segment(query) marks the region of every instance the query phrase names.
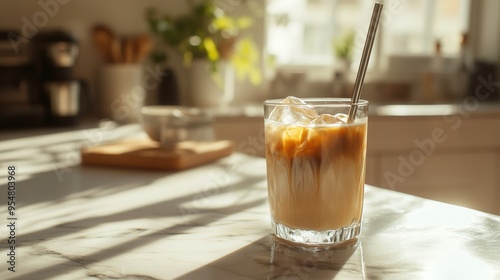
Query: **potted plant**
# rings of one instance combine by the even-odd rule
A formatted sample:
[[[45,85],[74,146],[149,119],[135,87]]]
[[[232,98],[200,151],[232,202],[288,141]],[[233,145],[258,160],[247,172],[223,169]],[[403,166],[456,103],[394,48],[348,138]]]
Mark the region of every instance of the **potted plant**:
[[[166,15],[160,16],[155,9],[148,9],[146,17],[150,32],[157,37],[158,44],[152,55],[153,60],[159,63],[167,59],[165,48],[174,49],[182,55],[184,66],[190,67],[190,94],[192,99],[200,98],[208,101],[213,104],[198,104],[194,101],[195,105],[210,107],[217,105],[220,100],[214,100],[214,96],[207,96],[210,88],[214,91],[223,92],[222,97],[232,94],[231,70],[241,80],[247,79],[253,84],[260,84],[262,77],[258,66],[259,60],[259,53],[253,41],[249,35],[244,34],[252,24],[252,19],[246,16],[232,17],[216,6],[213,0],[194,1],[185,1],[189,6],[189,13],[176,17]],[[207,81],[207,76],[215,86],[206,86]]]
[[[352,57],[354,46],[355,32],[351,30],[341,35],[338,39],[333,41],[333,51],[336,58],[336,63],[340,69],[343,74],[347,74],[350,70],[350,68],[352,61]]]

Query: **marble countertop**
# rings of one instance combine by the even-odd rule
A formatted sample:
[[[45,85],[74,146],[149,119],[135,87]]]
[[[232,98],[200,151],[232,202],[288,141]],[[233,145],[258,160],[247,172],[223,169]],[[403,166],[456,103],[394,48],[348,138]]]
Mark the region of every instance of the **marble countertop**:
[[[294,247],[278,242],[271,237],[265,175],[265,159],[236,154],[208,165],[175,173],[80,166],[78,152],[80,147],[140,132],[133,127],[78,130],[13,138],[3,135],[0,139],[0,183],[1,187],[0,216],[1,224],[0,249],[0,279],[330,279],[334,278],[345,279],[500,279],[500,217],[374,187],[367,185],[362,233],[357,244],[349,247],[316,251]],[[16,167],[15,253],[15,272],[9,271],[8,218],[6,195],[7,171],[11,165]]]

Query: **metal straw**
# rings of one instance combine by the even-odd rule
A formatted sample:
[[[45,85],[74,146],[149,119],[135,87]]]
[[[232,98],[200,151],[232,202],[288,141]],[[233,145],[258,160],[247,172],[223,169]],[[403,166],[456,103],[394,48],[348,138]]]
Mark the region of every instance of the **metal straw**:
[[[356,78],[354,86],[353,93],[351,100],[351,107],[349,112],[348,123],[352,123],[355,119],[358,103],[365,77],[366,71],[369,61],[372,48],[383,6],[383,4],[376,2],[374,7],[364,47],[362,54],[361,60]]]

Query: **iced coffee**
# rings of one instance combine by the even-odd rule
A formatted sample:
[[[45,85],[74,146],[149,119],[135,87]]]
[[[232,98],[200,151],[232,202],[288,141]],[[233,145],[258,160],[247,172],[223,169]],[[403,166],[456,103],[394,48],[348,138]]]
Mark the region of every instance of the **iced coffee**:
[[[350,108],[350,100],[340,99],[330,99],[302,100],[292,97],[281,100],[270,100],[265,102],[265,123],[267,174],[269,201],[273,231],[276,236],[294,242],[316,244],[328,244],[340,242],[354,238],[359,234],[363,207],[368,102],[362,101],[358,104],[356,119],[352,122],[347,121],[347,115]]]

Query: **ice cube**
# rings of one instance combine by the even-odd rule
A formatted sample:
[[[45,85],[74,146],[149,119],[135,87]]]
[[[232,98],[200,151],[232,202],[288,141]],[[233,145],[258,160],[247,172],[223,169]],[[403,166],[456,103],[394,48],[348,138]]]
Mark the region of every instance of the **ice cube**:
[[[340,123],[347,123],[347,120],[348,116],[344,114],[340,113],[338,113],[334,115],[328,114],[322,114],[317,117],[310,122],[311,125],[318,126],[335,124]]]
[[[333,124],[338,122],[341,121],[334,116],[329,114],[322,114],[310,122],[311,125],[324,125]]]
[[[268,119],[282,123],[287,124],[309,124],[313,119],[317,118],[318,114],[317,113],[312,106],[303,101],[298,98],[291,96],[289,96],[282,101],[281,104],[290,104],[293,106],[276,106],[270,114]]]
[[[346,124],[348,123],[348,118],[349,118],[347,114],[342,113],[338,113],[333,116],[342,122]]]
[[[296,97],[292,96],[289,96],[282,100],[284,101],[280,102],[283,104],[307,104],[307,103],[300,99]]]

